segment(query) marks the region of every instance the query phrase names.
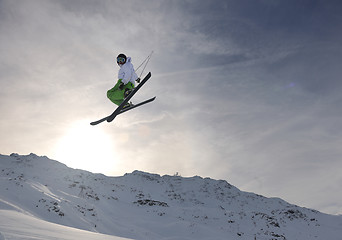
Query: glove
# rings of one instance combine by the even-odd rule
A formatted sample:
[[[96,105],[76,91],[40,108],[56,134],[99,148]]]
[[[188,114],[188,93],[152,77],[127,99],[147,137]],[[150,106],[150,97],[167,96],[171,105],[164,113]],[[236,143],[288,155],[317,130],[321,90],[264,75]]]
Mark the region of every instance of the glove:
[[[123,89],[125,85],[122,81],[119,86],[119,89],[122,90],[123,90]]]
[[[137,83],[140,83],[140,80],[142,79],[138,78],[136,80]]]

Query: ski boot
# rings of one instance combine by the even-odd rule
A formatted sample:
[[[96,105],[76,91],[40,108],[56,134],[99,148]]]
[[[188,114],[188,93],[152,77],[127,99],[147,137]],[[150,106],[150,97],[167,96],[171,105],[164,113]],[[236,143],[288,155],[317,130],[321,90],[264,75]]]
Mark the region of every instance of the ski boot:
[[[125,98],[131,93],[133,89],[125,89],[124,94],[124,98]]]

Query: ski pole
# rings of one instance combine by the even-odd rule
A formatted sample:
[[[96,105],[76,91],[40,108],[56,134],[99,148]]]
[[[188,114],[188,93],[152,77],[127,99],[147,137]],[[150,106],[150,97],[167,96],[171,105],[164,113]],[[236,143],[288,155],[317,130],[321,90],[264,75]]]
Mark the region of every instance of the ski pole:
[[[136,71],[145,63],[144,67],[139,77],[140,79],[142,75],[151,57],[153,53],[153,50],[147,57],[135,70]]]

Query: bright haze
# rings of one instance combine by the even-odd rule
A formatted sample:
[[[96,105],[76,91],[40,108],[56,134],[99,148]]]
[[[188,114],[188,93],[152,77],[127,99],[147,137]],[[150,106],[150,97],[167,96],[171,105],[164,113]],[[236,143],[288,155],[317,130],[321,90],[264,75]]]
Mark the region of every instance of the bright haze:
[[[260,193],[269,197],[277,196],[296,204],[333,214],[342,214],[342,160],[342,80],[342,2],[333,0],[273,1],[260,0],[184,1],[134,1],[46,0],[20,1],[1,0],[0,6],[0,154],[12,153],[45,155],[73,167],[115,176],[138,170],[163,174],[197,175],[226,180],[242,190]],[[151,71],[152,77],[133,99],[133,103],[157,96],[154,102],[119,116],[111,123],[105,122],[93,127],[89,123],[110,114],[116,107],[106,98],[106,92],[116,84],[118,68],[114,58],[121,52],[132,58],[133,63],[137,68],[153,49],[154,53],[142,76]],[[141,74],[142,67],[136,73]]]

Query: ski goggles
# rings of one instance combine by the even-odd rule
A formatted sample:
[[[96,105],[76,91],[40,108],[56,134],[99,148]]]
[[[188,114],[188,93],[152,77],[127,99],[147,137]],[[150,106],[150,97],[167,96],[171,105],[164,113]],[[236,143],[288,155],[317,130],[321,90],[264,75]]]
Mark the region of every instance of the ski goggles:
[[[124,64],[126,60],[126,59],[122,57],[118,57],[117,59],[117,63],[120,64]]]

